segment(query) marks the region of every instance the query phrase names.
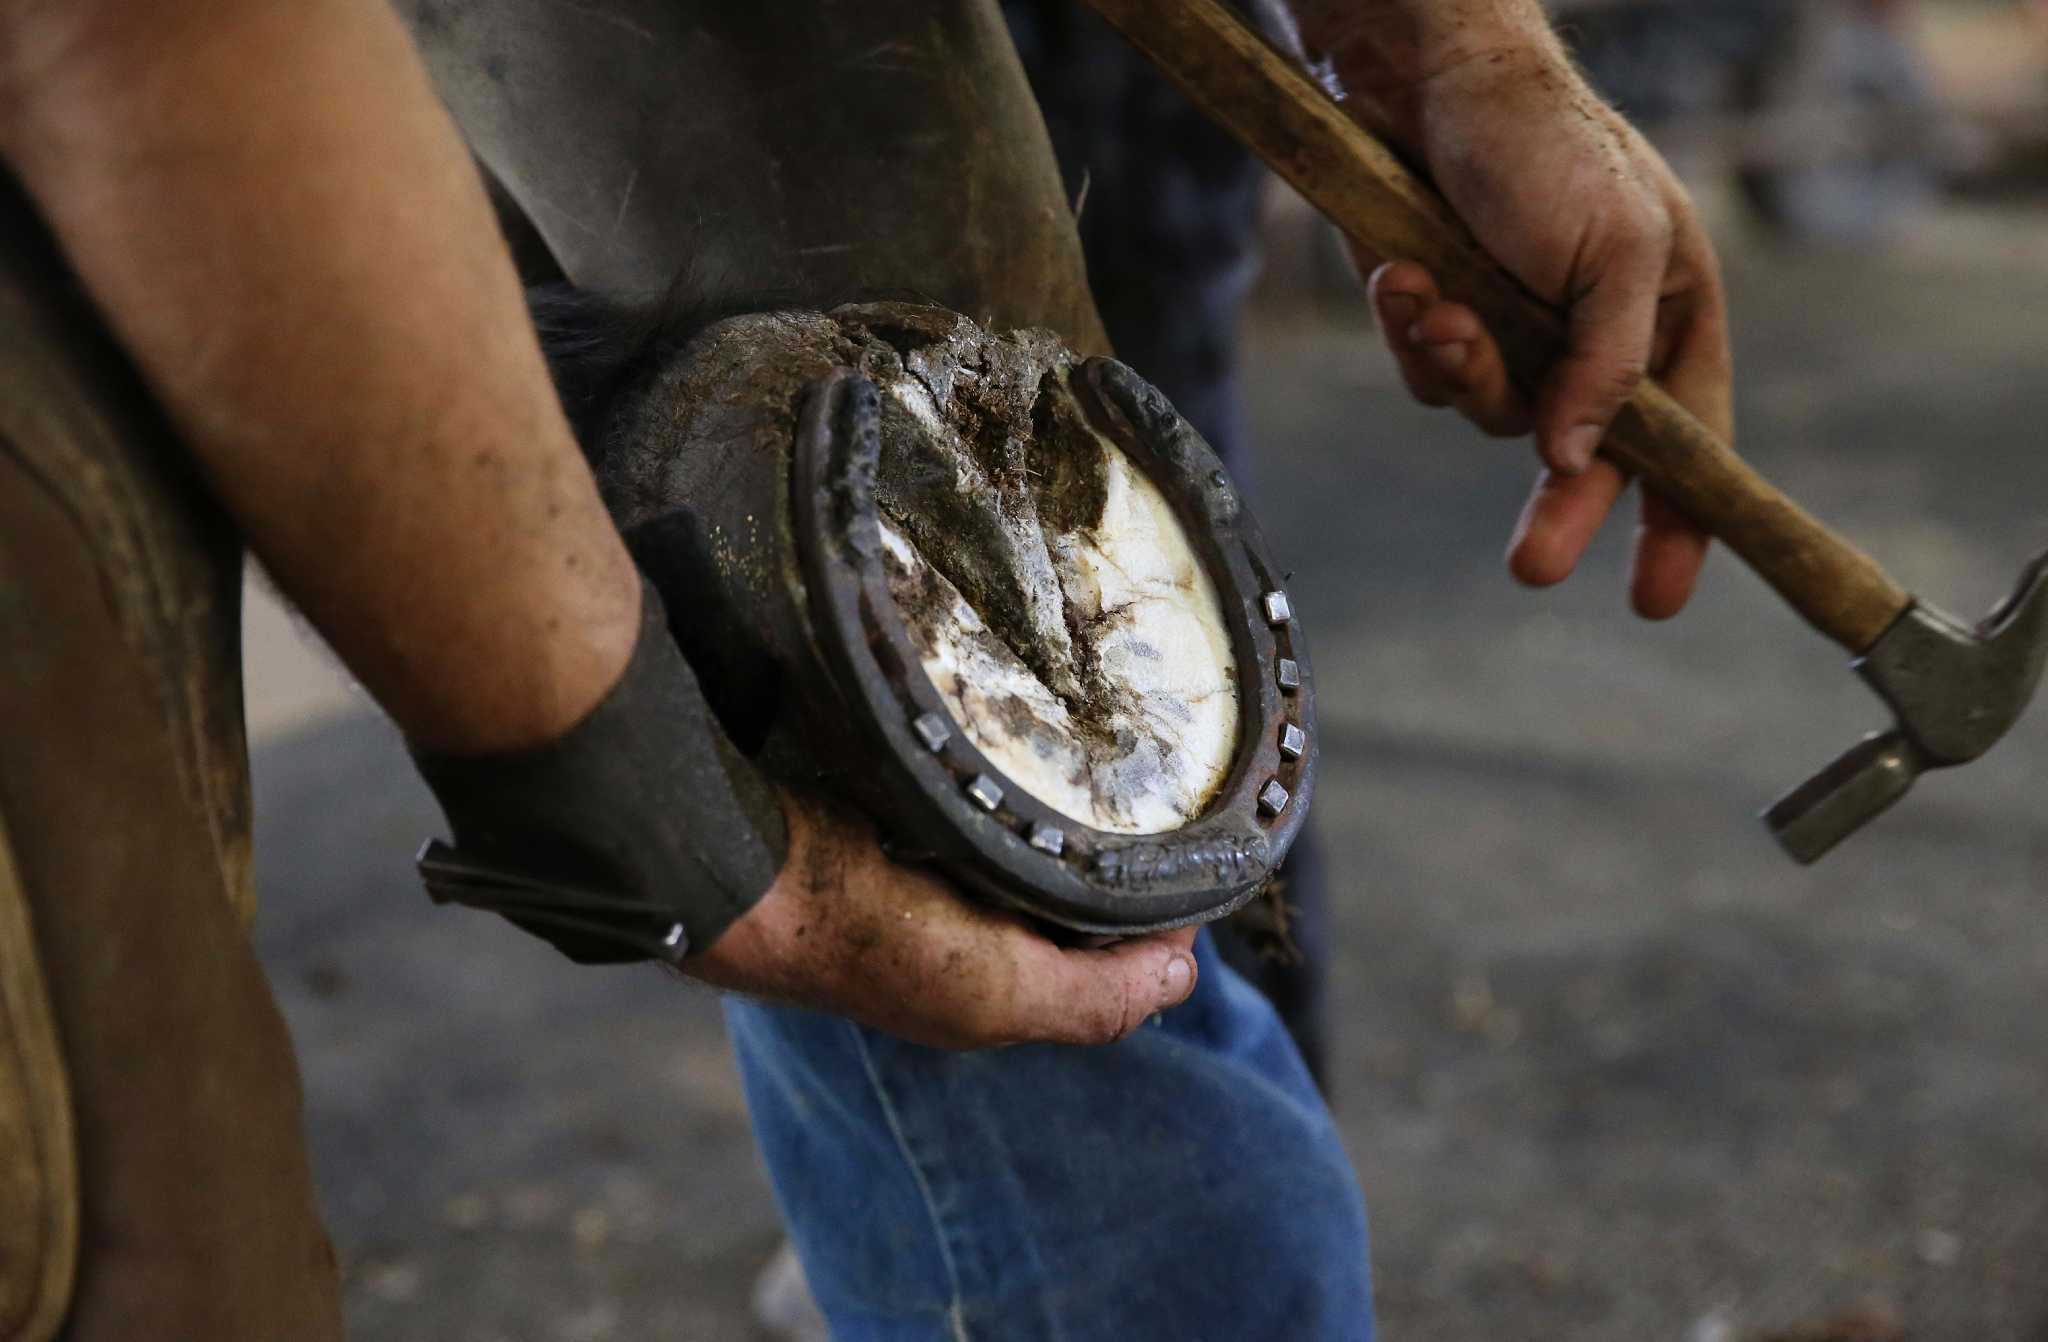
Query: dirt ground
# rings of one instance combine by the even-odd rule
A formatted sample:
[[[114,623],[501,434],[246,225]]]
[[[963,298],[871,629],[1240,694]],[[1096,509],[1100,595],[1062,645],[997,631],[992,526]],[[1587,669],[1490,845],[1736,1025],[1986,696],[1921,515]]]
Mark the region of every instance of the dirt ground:
[[[1382,1334],[1393,1341],[1735,1342],[1868,1306],[1923,1340],[2048,1339],[2048,816],[2048,715],[2040,712],[1969,773],[1929,778],[1901,808],[1813,871],[1783,860],[1752,814],[1884,718],[1836,654],[1723,555],[1684,618],[1647,628],[1623,610],[1621,527],[1565,588],[1535,596],[1510,585],[1497,558],[1530,469],[1524,448],[1489,443],[1400,399],[1356,307],[1273,298],[1252,327],[1258,494],[1316,653],[1326,766],[1316,812],[1339,875],[1337,1110],[1373,1209]],[[296,651],[289,626],[265,610],[253,635],[263,945],[300,1043],[313,1144],[360,1342],[752,1338],[746,1294],[779,1236],[712,998],[651,971],[579,972],[490,918],[431,909],[407,869],[434,817],[384,725]],[[1745,450],[1764,470],[1935,601],[1975,617],[2048,535],[2048,211],[1948,211],[1876,254],[1781,253],[1729,234]]]

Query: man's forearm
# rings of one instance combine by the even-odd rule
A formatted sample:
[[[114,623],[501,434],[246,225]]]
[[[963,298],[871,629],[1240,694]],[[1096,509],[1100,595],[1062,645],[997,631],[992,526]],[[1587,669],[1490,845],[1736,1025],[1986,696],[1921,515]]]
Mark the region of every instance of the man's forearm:
[[[538,744],[578,721],[615,681],[637,634],[638,584],[557,405],[482,188],[397,19],[377,0],[0,3],[0,150],[36,201],[85,285],[277,578],[411,736],[446,751],[486,751]]]

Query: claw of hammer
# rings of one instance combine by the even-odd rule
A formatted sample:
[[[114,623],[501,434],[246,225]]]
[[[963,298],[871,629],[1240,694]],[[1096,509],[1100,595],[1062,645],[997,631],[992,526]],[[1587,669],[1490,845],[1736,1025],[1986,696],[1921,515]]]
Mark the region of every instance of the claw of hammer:
[[[1973,630],[1917,601],[1852,665],[1895,712],[1895,727],[1870,735],[1766,811],[1763,818],[1786,851],[1802,864],[1814,861],[1903,796],[1922,772],[1967,762],[1981,756],[2006,733],[2031,701],[2048,659],[2048,551],[2029,563],[2013,593]]]

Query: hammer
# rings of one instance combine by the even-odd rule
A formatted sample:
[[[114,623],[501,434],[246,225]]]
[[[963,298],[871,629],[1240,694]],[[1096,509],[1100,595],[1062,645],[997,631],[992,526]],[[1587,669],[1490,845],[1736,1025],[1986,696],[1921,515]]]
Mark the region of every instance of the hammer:
[[[1763,813],[1770,830],[1793,859],[1809,864],[1902,797],[1922,772],[1975,760],[2000,739],[2030,703],[2048,657],[2048,550],[2028,563],[2011,595],[1974,628],[1913,597],[1872,560],[1776,489],[1650,379],[1645,379],[1614,422],[1601,450],[1733,551],[1813,627],[1851,653],[1851,666],[1893,710],[1893,726],[1869,735]],[[1301,67],[1216,0],[1088,0],[1202,109],[1246,144],[1334,224],[1376,254],[1419,262],[1435,275],[1445,293],[1477,311],[1494,334],[1512,373],[1529,386],[1564,347],[1563,318],[1492,261],[1438,195]]]

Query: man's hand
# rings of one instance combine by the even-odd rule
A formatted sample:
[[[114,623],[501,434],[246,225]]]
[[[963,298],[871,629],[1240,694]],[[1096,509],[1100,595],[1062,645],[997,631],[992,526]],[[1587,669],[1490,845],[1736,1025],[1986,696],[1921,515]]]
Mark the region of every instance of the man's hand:
[[[1107,1043],[1131,1034],[1157,1011],[1177,1005],[1193,991],[1193,928],[1132,940],[1101,949],[1061,949],[1021,919],[969,903],[934,876],[890,862],[867,824],[810,801],[785,798],[790,852],[782,874],[759,903],[684,967],[687,973],[719,987],[826,1010],[925,1045],[959,1050],[1022,1042]]]
[[[1532,290],[1568,312],[1568,351],[1537,387],[1517,388],[1494,343],[1472,310],[1442,298],[1431,275],[1416,265],[1361,252],[1382,330],[1412,393],[1425,404],[1454,406],[1488,433],[1514,437],[1533,431],[1546,468],[1515,532],[1509,566],[1521,581],[1544,586],[1566,578],[1627,482],[1616,467],[1592,455],[1606,429],[1646,371],[1658,376],[1678,400],[1724,438],[1732,431],[1727,326],[1718,262],[1689,198],[1655,150],[1584,85],[1531,0],[1303,0],[1304,29],[1328,52],[1369,120],[1422,166],[1488,252]],[[1707,539],[1665,502],[1646,494],[1631,583],[1633,605],[1644,617],[1668,618],[1687,601],[1704,557]]]

